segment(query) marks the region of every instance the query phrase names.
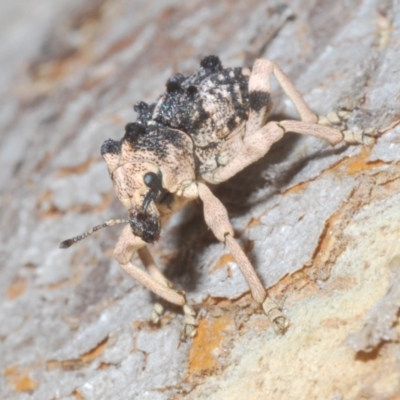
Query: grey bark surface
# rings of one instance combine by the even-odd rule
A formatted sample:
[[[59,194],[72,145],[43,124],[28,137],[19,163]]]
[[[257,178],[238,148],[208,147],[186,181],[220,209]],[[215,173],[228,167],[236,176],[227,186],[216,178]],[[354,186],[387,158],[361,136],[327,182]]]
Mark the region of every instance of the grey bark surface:
[[[400,127],[400,5],[397,1],[359,0],[355,1],[297,0],[287,4],[277,1],[117,1],[40,0],[30,3],[6,0],[0,6],[0,195],[0,398],[5,399],[240,399],[250,395],[252,399],[390,398],[400,393],[400,372],[398,364],[399,257]],[[353,111],[348,126],[353,129],[377,128],[383,134],[372,148],[339,145],[333,148],[318,139],[289,134],[261,160],[213,190],[227,208],[238,239],[273,297],[282,305],[292,325],[283,337],[276,336],[266,318],[254,307],[245,282],[231,256],[206,228],[199,204],[191,204],[172,219],[151,251],[176,286],[186,290],[189,303],[202,314],[197,338],[182,343],[179,338],[183,317],[176,308],[169,307],[158,328],[147,323],[156,298],[120,270],[111,253],[122,226],[105,229],[66,251],[58,248],[60,242],[110,218],[125,218],[125,212],[117,201],[99,148],[106,138],[120,139],[125,124],[136,119],[131,106],[141,100],[152,102],[162,93],[166,80],[175,72],[192,73],[202,56],[217,53],[225,66],[250,66],[257,56],[275,60],[296,85],[314,111],[322,116],[339,108]],[[293,106],[275,83],[273,119],[298,118]]]

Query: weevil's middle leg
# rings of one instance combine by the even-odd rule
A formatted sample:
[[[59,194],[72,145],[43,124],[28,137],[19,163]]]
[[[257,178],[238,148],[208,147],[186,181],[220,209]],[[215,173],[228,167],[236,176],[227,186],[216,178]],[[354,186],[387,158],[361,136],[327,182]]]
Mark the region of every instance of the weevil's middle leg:
[[[247,257],[234,238],[234,233],[226,210],[222,203],[216,198],[205,184],[199,182],[198,186],[199,190],[199,195],[204,205],[204,216],[207,224],[211,229],[219,241],[225,242],[235,259],[241,271],[249,286],[253,299],[261,305],[273,324],[276,331],[283,332],[288,325],[288,321],[279,308],[268,296],[264,287]]]

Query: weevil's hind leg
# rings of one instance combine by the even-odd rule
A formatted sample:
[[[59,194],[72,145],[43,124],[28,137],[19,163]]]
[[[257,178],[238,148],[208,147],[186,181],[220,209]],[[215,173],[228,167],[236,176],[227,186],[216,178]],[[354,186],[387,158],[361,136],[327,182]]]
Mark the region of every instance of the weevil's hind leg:
[[[348,128],[348,124],[347,122],[350,118],[353,112],[344,110],[340,110],[337,112],[333,111],[325,116],[320,116],[318,120],[318,124],[339,129],[343,134],[343,139],[345,143],[352,144],[360,144],[368,146],[375,144],[376,140],[380,133],[376,128],[360,129],[353,130]]]
[[[301,121],[295,121],[288,120],[278,122],[272,121],[268,123],[254,133],[244,136],[241,150],[227,165],[219,167],[214,174],[213,179],[213,183],[217,184],[226,180],[235,175],[246,167],[254,163],[267,154],[272,145],[283,137],[286,132],[294,132],[318,137],[327,141],[333,145],[338,143],[343,140],[343,136],[341,132],[336,129],[312,123]]]
[[[235,259],[249,286],[253,299],[258,303],[262,305],[263,309],[270,319],[273,324],[274,328],[277,332],[282,332],[288,327],[288,321],[279,308],[268,296],[266,291],[249,260],[234,238],[234,233],[228,217],[227,211],[220,201],[216,198],[205,184],[199,182],[198,186],[199,190],[199,195],[204,205],[204,216],[207,224],[211,229],[219,241],[225,242]]]
[[[313,113],[291,81],[274,62],[259,58],[254,65],[249,80],[249,104],[250,110],[242,145],[236,156],[226,165],[218,168],[213,177],[213,183],[217,184],[226,180],[235,175],[246,167],[255,162],[267,154],[272,145],[283,137],[287,131],[314,136],[325,140],[334,145],[343,140],[343,133],[339,130],[332,127],[317,124],[318,119],[315,113]],[[301,117],[301,121],[287,120],[278,122],[272,121],[265,124],[266,119],[272,104],[270,98],[270,79],[271,73],[275,76],[285,92],[294,104]]]
[[[354,130],[348,129],[344,123],[349,117],[351,113],[346,111],[332,112],[326,116],[318,117],[309,107],[300,93],[290,79],[280,68],[277,64],[269,60],[263,59],[259,59],[255,61],[249,81],[250,109],[249,121],[248,126],[252,128],[246,133],[251,135],[255,130],[263,125],[262,122],[265,117],[265,112],[268,111],[268,101],[264,101],[264,107],[261,108],[263,97],[265,100],[265,93],[270,94],[270,76],[274,75],[280,85],[286,94],[291,100],[299,114],[302,121],[312,123],[316,123],[334,128],[342,133],[344,142],[351,144],[356,144],[371,145],[375,143],[378,133],[376,129],[372,128],[361,130],[362,129]],[[252,103],[257,106],[252,108]]]
[[[182,336],[189,337],[195,336],[196,332],[197,321],[194,317],[195,313],[186,303],[185,296],[170,287],[170,283],[162,274],[156,265],[153,258],[147,249],[146,244],[141,238],[134,235],[129,225],[127,225],[122,232],[114,250],[114,256],[120,264],[121,268],[148,289],[163,299],[173,304],[184,307],[183,308],[185,318],[183,332]],[[137,250],[144,265],[148,272],[144,271],[138,267],[132,264],[131,260],[133,255]]]
[[[376,143],[376,141],[379,136],[379,131],[375,128],[369,128],[364,130],[344,130],[343,133],[344,137],[344,141],[349,144],[360,144],[370,146]]]
[[[270,98],[271,91],[270,82],[271,75],[273,74],[288,97],[289,97],[299,113],[301,120],[305,122],[316,123],[318,118],[312,111],[304,100],[300,93],[291,81],[283,72],[278,65],[273,62],[266,59],[258,59],[254,63],[249,80],[249,92],[250,112],[247,124],[247,130],[246,135],[254,133],[264,125],[268,113],[272,104]]]
[[[300,116],[301,121],[326,126],[336,130],[342,134],[343,141],[349,144],[357,144],[370,145],[374,144],[379,133],[375,128],[352,130],[347,128],[346,121],[351,117],[351,112],[346,111],[332,112],[325,116],[318,117],[309,107],[298,90],[291,81],[287,75],[285,75],[278,65],[271,61],[264,59],[259,59],[255,61],[249,80],[249,88],[250,110],[249,119],[247,125],[246,135],[251,135],[262,127],[271,105],[270,98],[270,76],[274,75],[281,87],[294,105]],[[296,130],[294,132],[303,133]]]

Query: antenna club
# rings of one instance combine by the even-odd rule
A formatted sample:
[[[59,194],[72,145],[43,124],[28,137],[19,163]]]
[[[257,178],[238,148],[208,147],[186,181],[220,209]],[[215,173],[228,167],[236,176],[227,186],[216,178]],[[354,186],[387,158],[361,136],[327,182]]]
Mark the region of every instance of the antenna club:
[[[125,223],[129,223],[129,220],[123,219],[112,219],[107,221],[100,225],[98,225],[92,228],[88,231],[83,234],[70,239],[68,239],[62,242],[59,246],[59,248],[65,249],[70,247],[71,246],[75,243],[85,238],[100,229],[103,228],[117,224]]]
[[[59,248],[65,249],[70,247],[71,246],[75,243],[73,239],[69,239],[64,241],[59,245]]]

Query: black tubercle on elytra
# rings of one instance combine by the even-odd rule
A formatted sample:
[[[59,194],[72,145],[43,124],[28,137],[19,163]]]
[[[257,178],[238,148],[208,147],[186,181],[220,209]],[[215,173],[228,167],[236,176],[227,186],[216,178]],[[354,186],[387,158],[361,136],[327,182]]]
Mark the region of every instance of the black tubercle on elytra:
[[[268,92],[262,91],[254,91],[249,93],[249,104],[250,108],[257,112],[261,110],[262,108],[267,107],[271,99],[270,100],[270,95]]]
[[[184,81],[185,77],[181,74],[179,73],[169,78],[166,84],[166,86],[167,92],[171,93],[172,92],[176,92],[182,90],[181,83]]]
[[[236,127],[237,125],[236,118],[237,117],[233,116],[227,121],[227,126],[230,131],[233,131]]]
[[[104,155],[109,153],[114,154],[120,154],[121,150],[121,141],[116,141],[112,139],[107,139],[109,140],[104,141],[101,147],[101,155],[104,156]]]
[[[139,115],[138,116],[137,123],[141,124],[142,125],[146,125],[148,121],[152,120],[152,113],[154,109],[155,104],[149,105],[143,101],[138,103],[133,107],[135,112],[136,111]]]
[[[139,124],[136,122],[131,122],[128,124],[126,124],[125,129],[125,136],[123,137],[130,137],[139,135],[143,135],[146,133],[146,129],[143,125]]]
[[[210,55],[203,58],[200,63],[201,68],[208,70],[211,73],[215,73],[220,71],[223,69],[222,64],[218,56],[212,55]]]
[[[192,85],[193,86],[189,86],[186,91],[189,95],[190,96],[194,96],[198,91],[197,87]]]
[[[142,125],[136,122],[131,122],[125,126],[125,134],[123,138],[122,137],[122,142],[126,141],[130,143],[133,147],[135,147],[135,143],[137,143],[140,138],[146,136],[147,131],[145,126]]]
[[[247,119],[250,109],[258,111],[269,105],[269,94],[260,91],[249,94],[248,87],[249,76],[240,68],[228,68],[224,69],[219,58],[213,54],[202,59],[199,70],[188,76],[177,73],[166,82],[166,90],[155,103],[149,104],[142,102],[137,103],[133,108],[138,114],[136,122],[128,124],[125,129],[125,135],[120,142],[114,141],[108,141],[103,145],[102,154],[108,152],[117,153],[121,152],[121,144],[127,144],[135,151],[144,151],[148,153],[153,153],[162,163],[171,152],[171,146],[178,148],[186,146],[183,139],[182,132],[193,138],[195,146],[204,146],[217,137],[224,137],[235,129]],[[161,196],[161,192],[156,196],[149,194],[146,204],[150,204],[152,200],[159,203]]]

